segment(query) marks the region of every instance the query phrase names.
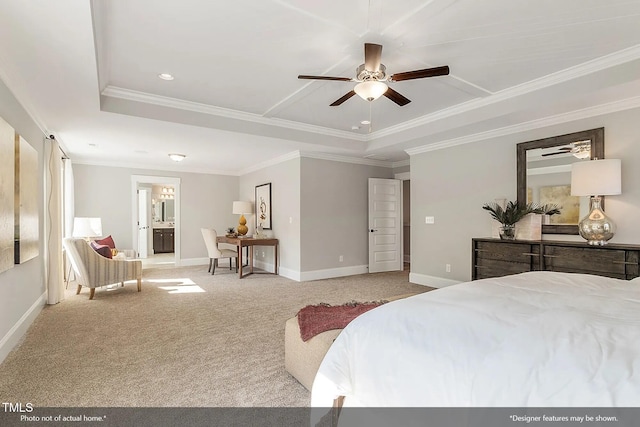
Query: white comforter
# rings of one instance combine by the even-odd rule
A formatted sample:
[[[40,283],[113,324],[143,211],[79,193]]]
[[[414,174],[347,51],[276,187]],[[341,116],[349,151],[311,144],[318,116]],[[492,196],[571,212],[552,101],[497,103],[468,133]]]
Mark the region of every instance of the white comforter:
[[[387,304],[361,315],[345,328],[329,350],[320,367],[312,389],[312,406],[330,407],[337,396],[346,395],[345,406],[398,406],[565,407],[640,406],[640,280],[626,281],[589,275],[547,272],[533,272],[511,276],[465,283],[429,292]]]

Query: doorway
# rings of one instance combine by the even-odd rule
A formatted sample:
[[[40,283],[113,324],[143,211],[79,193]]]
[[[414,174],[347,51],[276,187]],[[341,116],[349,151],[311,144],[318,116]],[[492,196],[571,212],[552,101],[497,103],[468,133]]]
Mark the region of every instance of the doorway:
[[[368,212],[369,234],[369,272],[403,271],[402,223],[402,181],[397,179],[368,178]]]
[[[180,178],[155,176],[132,175],[132,239],[134,247],[143,263],[143,267],[170,266],[178,266],[180,262]]]

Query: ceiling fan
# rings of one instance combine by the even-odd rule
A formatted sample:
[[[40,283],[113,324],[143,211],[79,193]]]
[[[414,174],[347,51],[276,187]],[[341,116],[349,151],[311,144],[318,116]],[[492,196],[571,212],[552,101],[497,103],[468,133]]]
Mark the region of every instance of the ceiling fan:
[[[584,141],[578,141],[571,143],[566,146],[559,147],[557,151],[553,152],[545,153],[541,155],[542,157],[568,153],[571,153],[575,158],[583,159],[590,158],[591,154],[591,140],[586,140]]]
[[[386,67],[381,62],[382,45],[368,43],[364,43],[364,63],[356,69],[356,78],[304,75],[299,75],[298,79],[325,80],[359,82],[353,89],[330,105],[333,106],[338,106],[353,96],[357,94],[365,100],[372,101],[383,95],[400,106],[408,104],[410,100],[388,86],[385,82],[396,82],[400,81],[447,75],[449,74],[449,66],[443,66],[398,73],[396,73],[390,76],[386,74]]]

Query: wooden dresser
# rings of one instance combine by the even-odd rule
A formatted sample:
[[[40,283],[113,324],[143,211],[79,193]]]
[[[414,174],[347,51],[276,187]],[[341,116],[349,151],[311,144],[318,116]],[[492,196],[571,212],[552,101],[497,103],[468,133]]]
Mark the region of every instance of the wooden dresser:
[[[604,276],[629,280],[640,276],[640,245],[616,244],[609,244],[602,246],[591,246],[584,242],[505,240],[490,238],[473,238],[472,243],[472,280],[540,270],[594,274]]]

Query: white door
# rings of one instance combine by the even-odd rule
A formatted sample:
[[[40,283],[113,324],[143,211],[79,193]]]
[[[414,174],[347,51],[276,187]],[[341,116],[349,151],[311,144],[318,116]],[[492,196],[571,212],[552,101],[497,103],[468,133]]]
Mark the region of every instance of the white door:
[[[369,178],[369,263],[369,272],[399,271],[403,268],[402,252],[402,180]]]
[[[149,230],[148,215],[148,203],[147,199],[150,192],[146,189],[138,189],[138,248],[137,250],[139,258],[148,258],[148,234]]]

